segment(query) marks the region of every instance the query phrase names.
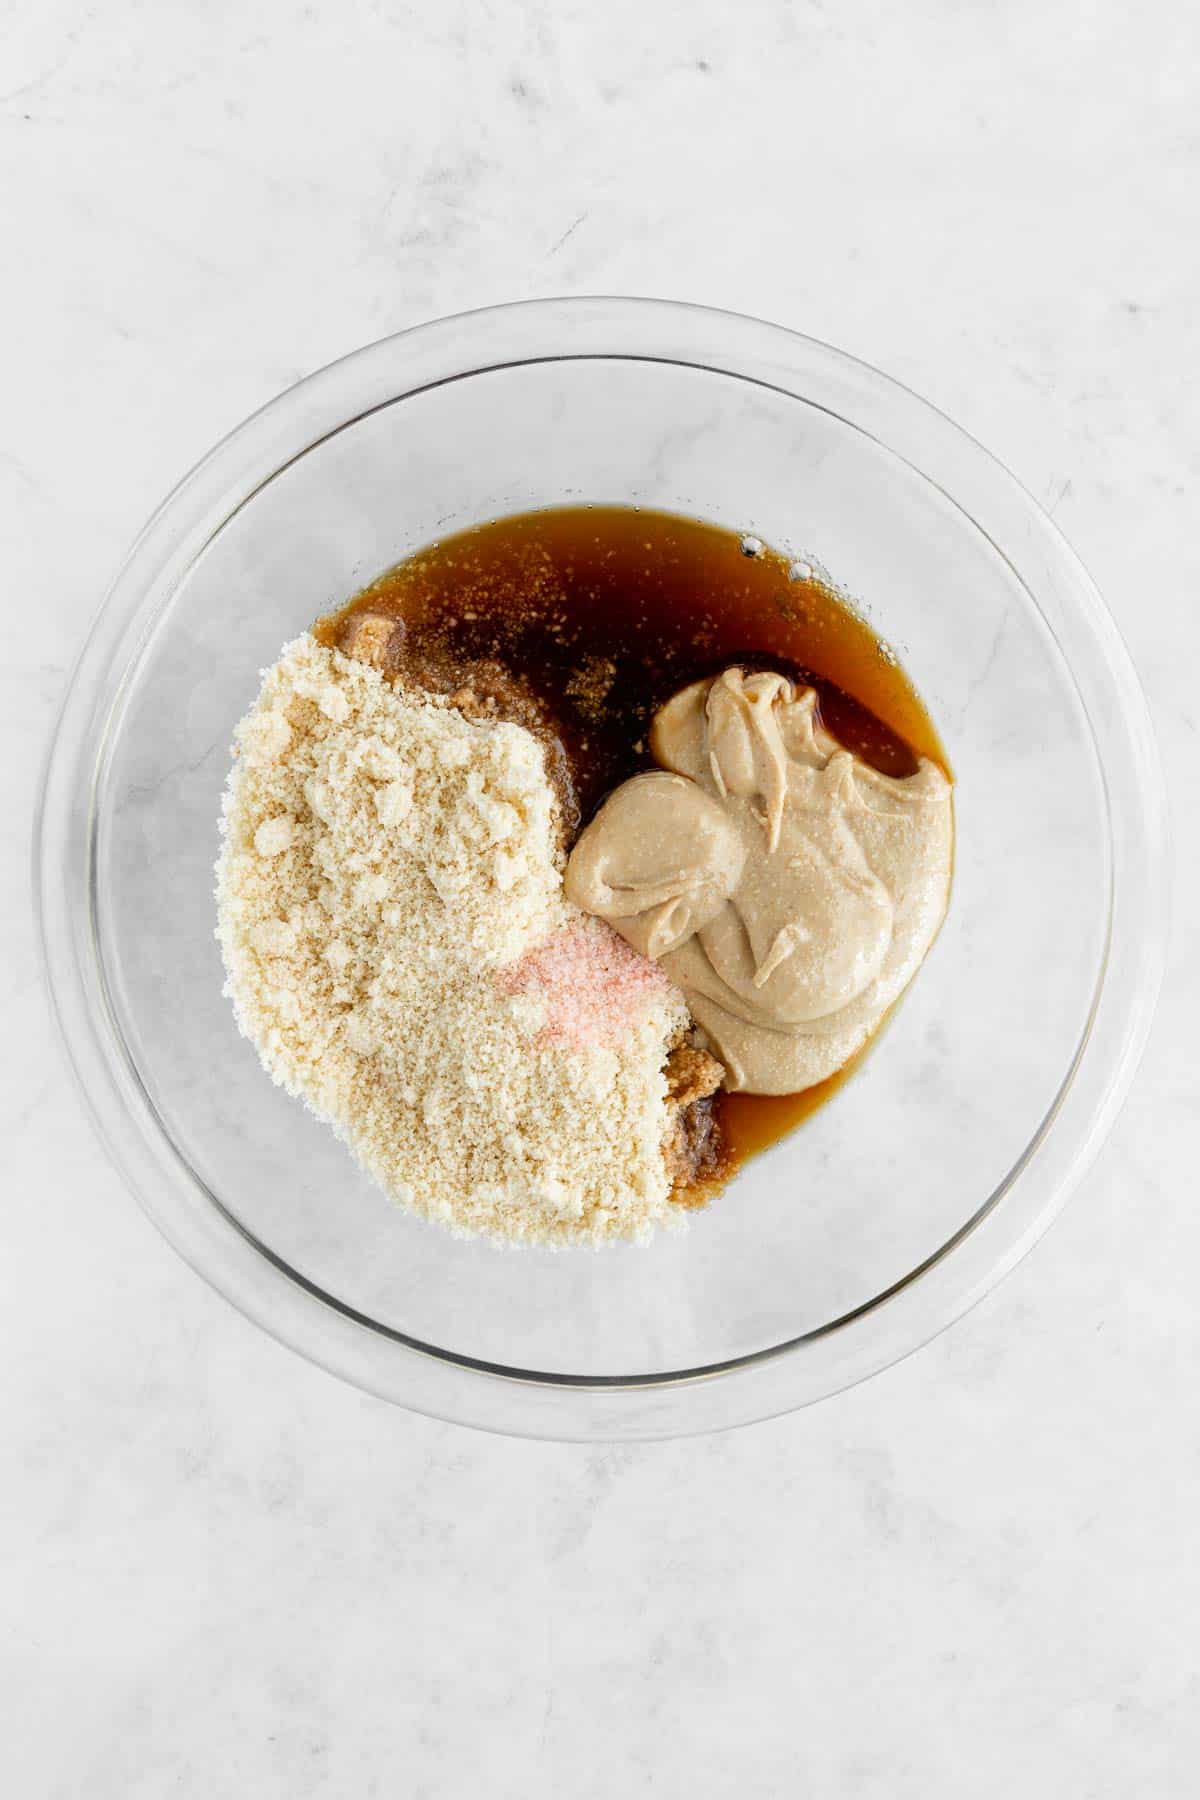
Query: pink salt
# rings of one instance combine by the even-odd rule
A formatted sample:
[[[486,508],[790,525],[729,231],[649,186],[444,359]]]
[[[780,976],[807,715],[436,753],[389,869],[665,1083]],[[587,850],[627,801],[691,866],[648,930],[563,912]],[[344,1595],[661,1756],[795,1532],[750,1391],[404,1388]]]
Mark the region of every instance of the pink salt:
[[[496,980],[503,993],[532,995],[544,1001],[545,1015],[538,1037],[539,1043],[561,1045],[577,1050],[612,1046],[622,1039],[654,1000],[667,997],[672,987],[656,964],[631,948],[611,927],[597,920],[564,928],[497,973]]]

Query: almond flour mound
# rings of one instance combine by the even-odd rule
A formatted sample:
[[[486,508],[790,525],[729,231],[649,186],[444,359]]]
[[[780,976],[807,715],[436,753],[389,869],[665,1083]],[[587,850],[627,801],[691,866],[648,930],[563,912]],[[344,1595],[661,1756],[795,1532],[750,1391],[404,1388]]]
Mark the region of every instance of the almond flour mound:
[[[547,1026],[547,1003],[535,985],[505,978],[505,970],[560,934],[609,933],[564,900],[554,794],[536,738],[515,723],[469,721],[446,702],[393,688],[375,668],[304,637],[286,647],[236,734],[235,758],[225,797],[217,885],[219,939],[237,1019],[273,1078],[334,1127],[366,1170],[394,1199],[459,1233],[554,1245],[646,1237],[657,1224],[674,1219],[668,1149],[673,1122],[663,1064],[689,1017],[677,992],[656,977],[612,989],[626,998],[623,1027],[590,1042]],[[603,936],[581,960],[605,964]]]

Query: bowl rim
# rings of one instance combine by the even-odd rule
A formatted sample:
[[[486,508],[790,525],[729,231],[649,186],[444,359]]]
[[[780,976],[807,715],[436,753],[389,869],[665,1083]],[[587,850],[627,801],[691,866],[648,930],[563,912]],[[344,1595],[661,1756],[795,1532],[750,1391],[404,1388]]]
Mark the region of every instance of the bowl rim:
[[[1149,1031],[1166,956],[1169,852],[1165,791],[1146,702],[1119,633],[1086,571],[1046,512],[1002,465],[940,411],[870,365],[784,326],[684,302],[626,297],[571,297],[521,301],[435,319],[353,351],[279,394],[224,437],[169,493],[135,541],[104,598],[72,674],[46,756],[34,828],[34,885],[42,966],[60,1037],[87,1110],[110,1157],[150,1218],[195,1270],[253,1321],[331,1372],[414,1410],[505,1433],[577,1439],[662,1437],[718,1429],[786,1412],[846,1388],[909,1354],[969,1309],[1019,1261],[1065,1204],[1097,1152],[1127,1091]],[[1090,726],[1109,817],[1110,927],[1090,1016],[1059,1094],[1003,1182],[950,1239],[884,1292],[807,1335],[708,1368],[642,1376],[576,1376],[506,1368],[406,1338],[327,1295],[254,1238],[206,1187],[167,1132],[124,1044],[110,998],[95,925],[96,798],[127,678],[188,569],[227,522],[292,461],[372,412],[445,384],[505,367],[606,357],[663,362],[758,383],[834,414],[930,481],[1006,562],[1057,643]]]

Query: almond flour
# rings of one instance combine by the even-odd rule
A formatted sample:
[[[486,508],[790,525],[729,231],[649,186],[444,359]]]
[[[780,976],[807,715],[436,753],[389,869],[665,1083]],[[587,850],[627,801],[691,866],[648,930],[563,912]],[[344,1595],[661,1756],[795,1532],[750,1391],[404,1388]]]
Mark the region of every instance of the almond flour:
[[[469,720],[446,702],[393,688],[374,667],[303,637],[285,649],[236,734],[235,760],[225,798],[217,885],[219,938],[237,1018],[273,1078],[334,1127],[369,1174],[396,1200],[459,1233],[554,1245],[646,1237],[657,1224],[675,1219],[668,1154],[675,1123],[663,1064],[689,1017],[677,992],[651,970],[630,971],[624,944],[564,900],[554,792],[538,741],[519,724]],[[564,967],[605,977],[599,1013],[582,1003]]]

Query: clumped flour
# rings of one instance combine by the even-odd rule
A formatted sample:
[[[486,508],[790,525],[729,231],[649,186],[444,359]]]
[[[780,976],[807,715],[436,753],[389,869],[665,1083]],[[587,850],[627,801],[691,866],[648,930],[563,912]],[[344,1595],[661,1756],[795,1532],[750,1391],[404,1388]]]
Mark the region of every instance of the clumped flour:
[[[668,1148],[673,1124],[663,1063],[689,1018],[676,989],[604,926],[564,900],[554,796],[537,740],[514,723],[469,721],[443,701],[396,689],[371,667],[305,637],[286,647],[242,724],[225,801],[218,875],[218,934],[239,1024],[274,1078],[335,1127],[368,1172],[397,1200],[459,1232],[551,1245],[641,1237],[673,1218]]]

